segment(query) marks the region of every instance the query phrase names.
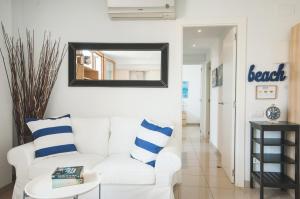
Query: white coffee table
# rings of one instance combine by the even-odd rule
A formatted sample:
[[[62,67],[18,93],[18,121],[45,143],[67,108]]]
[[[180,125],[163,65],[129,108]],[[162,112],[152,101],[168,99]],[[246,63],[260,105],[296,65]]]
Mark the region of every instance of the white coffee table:
[[[77,199],[79,195],[86,193],[90,191],[98,186],[99,188],[99,199],[101,199],[101,190],[100,177],[96,172],[93,172],[89,173],[85,173],[84,176],[84,184],[70,186],[59,188],[52,188],[51,174],[39,176],[40,177],[35,178],[28,183],[26,185],[24,190],[23,199],[27,197],[29,197],[37,199],[57,199],[68,198],[73,197],[71,198]]]

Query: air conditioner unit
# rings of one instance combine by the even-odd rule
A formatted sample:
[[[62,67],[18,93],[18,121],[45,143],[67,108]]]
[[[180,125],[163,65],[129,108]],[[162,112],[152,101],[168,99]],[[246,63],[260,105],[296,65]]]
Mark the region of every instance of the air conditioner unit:
[[[114,20],[142,20],[146,19],[151,20],[167,20],[176,19],[175,0],[107,0],[108,12],[109,16]]]

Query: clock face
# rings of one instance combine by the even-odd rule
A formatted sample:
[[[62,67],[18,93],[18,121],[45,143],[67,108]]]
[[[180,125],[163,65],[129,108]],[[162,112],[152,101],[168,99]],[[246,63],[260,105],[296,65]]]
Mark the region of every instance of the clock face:
[[[271,120],[275,120],[279,118],[280,116],[280,109],[277,107],[273,105],[274,106],[269,107],[266,111],[266,117]]]

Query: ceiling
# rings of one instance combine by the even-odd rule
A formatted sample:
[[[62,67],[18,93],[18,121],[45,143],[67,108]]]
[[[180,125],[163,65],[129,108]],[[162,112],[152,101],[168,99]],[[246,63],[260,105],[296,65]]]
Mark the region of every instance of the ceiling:
[[[217,26],[215,27],[185,27],[183,31],[183,48],[184,62],[191,62],[191,57],[195,57],[194,62],[202,62],[206,61],[206,60],[209,55],[211,46],[218,40],[223,38],[226,33],[233,27],[231,26]]]

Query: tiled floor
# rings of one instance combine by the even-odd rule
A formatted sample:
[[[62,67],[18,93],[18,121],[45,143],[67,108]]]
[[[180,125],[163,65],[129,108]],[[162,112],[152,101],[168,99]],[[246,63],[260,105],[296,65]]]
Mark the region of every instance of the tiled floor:
[[[215,149],[211,146],[207,140],[200,139],[200,131],[199,126],[188,126],[183,128],[183,155],[182,184],[175,186],[175,195],[176,199],[259,199],[259,193],[258,189],[251,189],[247,188],[243,189],[234,187],[230,182],[222,168],[217,167],[221,166],[220,159]],[[265,190],[265,199],[290,199],[292,198],[285,192],[275,189]]]
[[[218,168],[220,165],[220,158],[217,154],[215,149],[206,141],[200,139],[199,127],[195,126],[188,126],[183,129],[183,155],[182,184],[175,186],[175,198],[178,199],[259,199],[259,194],[258,190],[235,188],[230,182],[226,176],[222,168]],[[279,190],[272,190],[270,189],[265,191],[265,199],[293,199],[288,194]],[[0,199],[11,199],[12,186],[0,194]]]

